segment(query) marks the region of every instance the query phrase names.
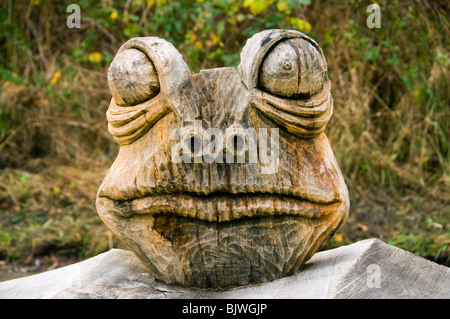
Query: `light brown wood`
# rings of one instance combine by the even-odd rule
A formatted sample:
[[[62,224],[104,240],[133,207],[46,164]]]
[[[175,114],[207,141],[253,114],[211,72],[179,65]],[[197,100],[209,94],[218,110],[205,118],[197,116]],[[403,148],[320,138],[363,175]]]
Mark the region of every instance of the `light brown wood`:
[[[326,75],[326,61],[318,45],[302,33],[290,30],[267,30],[254,35],[242,49],[240,67],[203,70],[197,74],[192,74],[178,51],[166,41],[155,37],[131,39],[120,48],[112,65],[122,73],[133,74],[134,91],[117,89],[117,78],[109,77],[113,97],[107,115],[110,131],[121,146],[117,157],[100,187],[97,197],[97,209],[100,217],[111,230],[129,246],[157,279],[169,283],[192,287],[227,287],[269,281],[293,274],[345,223],[349,208],[349,198],[345,183],[324,131],[333,111],[330,83]],[[220,146],[214,156],[223,152],[223,161],[203,157],[209,130],[219,131]],[[194,138],[202,143],[202,152],[193,154],[178,145],[187,145]],[[278,72],[287,58],[293,73],[278,84]],[[145,61],[143,70],[134,70],[131,61]],[[245,143],[237,149],[232,145],[234,140]],[[155,87],[155,74],[158,78],[159,90],[155,96]],[[149,60],[155,71],[149,71]],[[252,131],[258,140],[252,140]]]
[[[270,93],[286,97],[293,97],[298,96],[300,97],[311,96],[320,91],[324,83],[327,79],[327,74],[321,54],[309,41],[301,38],[294,38],[281,41],[272,48],[263,62],[260,73],[260,83],[261,87]]]
[[[109,68],[108,75],[108,80],[111,93],[114,97],[115,102],[119,105],[124,106],[137,104],[147,100],[157,95],[160,89],[158,78],[155,67],[148,57],[142,51],[135,49],[131,49],[121,52],[116,55]]]

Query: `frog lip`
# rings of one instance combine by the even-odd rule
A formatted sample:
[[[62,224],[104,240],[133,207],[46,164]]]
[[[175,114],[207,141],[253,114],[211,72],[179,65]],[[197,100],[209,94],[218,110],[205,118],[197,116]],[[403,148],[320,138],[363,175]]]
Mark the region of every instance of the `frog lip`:
[[[128,217],[147,214],[156,215],[163,213],[170,213],[182,217],[187,217],[209,222],[226,222],[246,218],[270,216],[298,216],[312,219],[324,217],[337,211],[343,202],[339,199],[335,199],[328,201],[319,201],[315,202],[302,198],[296,196],[261,193],[230,194],[218,193],[202,196],[185,193],[180,194],[152,195],[129,200],[116,200],[103,196],[98,197],[97,204],[104,205],[111,212],[119,216]]]

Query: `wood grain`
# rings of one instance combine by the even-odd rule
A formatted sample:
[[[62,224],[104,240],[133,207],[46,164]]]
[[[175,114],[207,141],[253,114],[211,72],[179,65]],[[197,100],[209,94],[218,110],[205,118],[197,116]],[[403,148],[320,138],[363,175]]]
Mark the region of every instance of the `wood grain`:
[[[132,39],[121,47],[111,67],[119,71],[110,71],[113,97],[107,115],[109,130],[121,146],[118,155],[101,184],[97,196],[97,210],[104,223],[125,243],[129,246],[156,278],[164,282],[188,287],[221,288],[269,281],[294,274],[346,221],[349,209],[348,191],[324,131],[333,111],[330,83],[326,76],[326,61],[318,44],[300,32],[289,30],[267,30],[253,36],[242,50],[240,66],[236,69],[227,67],[207,70],[192,75],[178,51],[169,42],[153,37]],[[218,161],[206,161],[201,156],[199,161],[175,161],[172,152],[178,141],[174,132],[181,127],[201,140],[203,131],[212,128],[224,133],[229,129],[241,133],[251,129],[261,139],[260,133],[277,129],[277,153],[269,143],[272,133],[265,137],[266,143],[256,143],[258,150],[240,149],[241,162]],[[276,169],[268,171],[262,154],[276,154],[273,164]],[[223,152],[234,151],[230,134],[223,142]],[[281,82],[279,74],[280,68],[290,72]],[[127,87],[115,83],[132,83],[136,85]],[[130,74],[129,78],[120,79],[117,75]],[[244,135],[240,135],[241,140],[249,142]]]
[[[158,77],[156,70],[153,64],[146,54],[139,50],[135,49],[128,49],[117,54],[111,64],[108,71],[108,81],[110,90],[116,103],[121,106],[138,104],[151,98],[157,95],[160,89]]]
[[[263,89],[273,94],[288,97],[309,97],[320,91],[326,79],[327,73],[320,53],[310,42],[300,38],[282,40],[270,50],[263,62],[260,73],[260,84]]]

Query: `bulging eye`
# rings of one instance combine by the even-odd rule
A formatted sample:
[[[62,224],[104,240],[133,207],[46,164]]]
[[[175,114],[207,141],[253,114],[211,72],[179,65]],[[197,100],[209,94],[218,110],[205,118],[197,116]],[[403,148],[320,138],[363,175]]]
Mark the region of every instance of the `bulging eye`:
[[[280,41],[268,52],[262,63],[259,76],[259,84],[260,88],[272,94],[287,97],[297,98],[308,97],[313,95],[321,90],[327,76],[326,63],[317,48],[310,42],[302,38],[293,38]]]
[[[108,81],[110,90],[117,105],[124,106],[132,106],[143,102],[157,95],[160,90],[160,86],[157,73],[155,67],[152,62],[145,53],[137,49],[127,49],[117,54],[110,66],[108,72]]]

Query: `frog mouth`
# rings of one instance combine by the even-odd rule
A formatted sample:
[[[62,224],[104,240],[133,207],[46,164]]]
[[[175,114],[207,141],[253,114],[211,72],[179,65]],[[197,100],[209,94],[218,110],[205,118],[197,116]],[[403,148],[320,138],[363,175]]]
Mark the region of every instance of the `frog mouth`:
[[[321,218],[338,211],[343,201],[336,199],[325,202],[315,202],[294,196],[290,195],[280,195],[261,193],[239,194],[216,193],[202,196],[195,194],[184,193],[180,194],[154,195],[128,200],[116,200],[105,197],[99,197],[97,202],[109,211],[121,217],[129,217],[137,215],[156,215],[168,213],[176,216],[196,219],[201,221],[222,223],[247,218],[273,216],[297,216],[312,219]]]

